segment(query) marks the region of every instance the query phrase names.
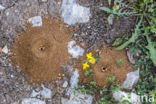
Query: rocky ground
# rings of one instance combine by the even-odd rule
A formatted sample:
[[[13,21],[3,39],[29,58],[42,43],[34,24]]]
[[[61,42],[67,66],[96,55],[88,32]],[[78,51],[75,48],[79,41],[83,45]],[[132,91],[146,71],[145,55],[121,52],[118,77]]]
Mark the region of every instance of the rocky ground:
[[[31,84],[27,82],[27,77],[26,75],[22,75],[18,72],[22,71],[19,68],[12,65],[10,59],[10,55],[13,54],[9,51],[9,52],[0,54],[0,103],[3,104],[21,104],[22,99],[26,98],[30,98],[33,90],[39,87],[43,88],[47,88],[51,89],[51,98],[44,97],[43,93],[36,96],[32,96],[32,98],[39,98],[43,100],[45,100],[46,104],[61,104],[61,100],[62,96],[66,96],[63,94],[66,92],[66,88],[68,85],[69,79],[67,78],[63,78],[65,79],[55,83],[46,83],[46,82],[41,85]],[[23,24],[25,23],[25,20],[32,16],[40,15],[41,16],[45,16],[49,15],[54,17],[55,18],[60,18],[61,16],[61,5],[62,1],[60,0],[0,0],[0,5],[4,6],[5,8],[4,10],[0,10],[0,47],[2,47],[7,46],[8,50],[12,49],[12,42],[14,42],[16,37],[16,35],[21,29],[25,31],[26,31],[26,29]],[[84,43],[85,49],[90,50],[99,47],[103,45],[107,42],[109,43],[113,41],[116,37],[120,37],[120,36],[128,31],[131,31],[131,27],[134,25],[133,18],[121,18],[121,20],[117,22],[114,19],[114,23],[112,26],[108,25],[106,18],[107,14],[106,14],[102,11],[98,10],[99,6],[107,5],[107,2],[103,0],[92,0],[94,1],[86,0],[78,0],[78,3],[86,7],[90,7],[91,11],[91,17],[89,22],[88,23],[80,24],[75,25],[79,27],[79,31],[74,33],[73,36],[76,41],[80,43]],[[26,103],[22,103],[23,104],[28,104]],[[63,100],[64,102],[67,100]],[[42,103],[40,104],[44,104],[44,102]]]

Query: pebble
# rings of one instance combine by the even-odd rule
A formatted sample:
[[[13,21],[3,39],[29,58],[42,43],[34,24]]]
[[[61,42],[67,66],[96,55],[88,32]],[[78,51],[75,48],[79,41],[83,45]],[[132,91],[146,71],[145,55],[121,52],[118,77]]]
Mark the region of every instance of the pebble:
[[[62,87],[66,88],[68,86],[68,82],[66,81],[64,82]]]
[[[7,45],[3,47],[2,52],[6,54],[9,52]]]
[[[47,88],[43,88],[42,92],[41,90],[41,95],[45,98],[51,98],[52,94],[51,90]]]
[[[0,5],[0,10],[4,10],[6,8],[4,6]]]
[[[36,98],[25,98],[23,99],[21,104],[46,104],[46,102]]]
[[[42,17],[40,16],[34,16],[36,17],[29,18],[28,21],[30,24],[31,22],[33,27],[37,27],[42,26]]]

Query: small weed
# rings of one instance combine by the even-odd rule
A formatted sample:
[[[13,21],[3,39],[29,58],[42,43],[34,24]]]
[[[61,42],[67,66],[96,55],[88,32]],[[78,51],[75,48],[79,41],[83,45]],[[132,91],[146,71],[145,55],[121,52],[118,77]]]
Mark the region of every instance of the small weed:
[[[86,72],[84,73],[86,77],[90,77],[93,78],[94,76],[93,70],[92,69],[88,69],[84,71]]]
[[[120,90],[120,86],[113,81],[115,81],[115,77],[114,76],[110,76],[106,78],[108,80],[109,84],[104,88],[101,89],[103,90],[101,90],[103,94],[103,97],[100,99],[99,104],[117,104],[118,102],[112,97],[114,92]]]
[[[117,67],[120,68],[122,63],[124,62],[123,59],[117,59],[116,62],[115,62]]]
[[[156,1],[154,0],[132,0],[128,1],[116,0],[114,2],[114,6],[119,6],[119,8],[115,8],[111,9],[106,7],[102,7],[99,9],[103,10],[111,15],[120,17],[123,16],[128,16],[132,15],[136,17],[136,25],[133,32],[131,33],[127,33],[126,36],[119,38],[111,45],[114,46],[119,46],[115,49],[119,50],[123,49],[127,47],[133,54],[137,59],[136,60],[135,65],[135,69],[141,68],[143,70],[140,70],[140,77],[141,77],[137,85],[136,86],[136,90],[137,94],[142,95],[156,92],[152,92],[156,90],[156,85],[155,87],[156,81],[155,83],[156,75],[152,72],[155,72],[154,65],[156,66],[156,21],[156,11],[155,9],[156,5]],[[109,23],[111,23],[111,19],[112,18],[108,17],[109,19]],[[129,6],[125,5],[124,1],[125,2],[126,2]],[[121,1],[117,3],[116,1]],[[108,103],[104,103],[102,104],[106,104]],[[138,56],[139,53],[139,58]],[[142,102],[145,103],[147,102]]]
[[[76,88],[78,89],[84,94],[92,94],[92,95],[98,92],[99,89],[96,85],[95,87],[96,82],[90,82],[90,84],[86,84],[80,85]]]

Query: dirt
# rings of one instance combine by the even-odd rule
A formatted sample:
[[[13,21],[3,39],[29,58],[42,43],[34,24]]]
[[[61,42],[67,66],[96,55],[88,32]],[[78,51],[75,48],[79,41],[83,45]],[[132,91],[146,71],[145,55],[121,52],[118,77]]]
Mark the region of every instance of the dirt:
[[[23,73],[27,73],[28,75],[29,81],[32,82],[40,83],[45,81],[49,82],[56,81],[59,77],[63,76],[60,68],[62,64],[67,64],[68,60],[69,54],[68,55],[67,45],[71,38],[70,37],[70,31],[66,26],[61,23],[63,22],[54,19],[50,17],[46,17],[44,18],[43,19],[43,26],[41,27],[33,27],[29,24],[26,24],[27,31],[26,32],[22,31],[18,34],[16,38],[16,43],[15,41],[14,46],[13,53],[14,51],[13,61],[15,64],[21,68]]]
[[[96,81],[98,86],[104,87],[105,86],[108,84],[108,81],[105,79],[110,76],[115,76],[115,80],[118,84],[122,84],[123,82],[126,78],[126,74],[135,70],[133,68],[132,66],[128,60],[126,53],[126,51],[124,50],[119,51],[114,49],[114,48],[109,47],[105,46],[100,50],[99,55],[100,57],[99,62],[98,62],[94,65],[92,65],[92,68],[94,73],[94,77],[93,79],[85,77],[84,74],[84,70],[83,72],[81,67],[81,76],[80,74],[82,82],[87,83],[92,80]]]

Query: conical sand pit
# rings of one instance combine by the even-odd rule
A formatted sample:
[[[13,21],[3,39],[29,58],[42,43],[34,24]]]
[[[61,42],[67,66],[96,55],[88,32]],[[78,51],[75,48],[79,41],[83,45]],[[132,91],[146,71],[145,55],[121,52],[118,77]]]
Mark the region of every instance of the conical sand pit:
[[[27,30],[26,32],[20,32],[17,36],[16,41],[14,44],[14,50],[13,62],[21,68],[23,72],[28,74],[29,81],[32,82],[36,82],[38,83],[46,81],[53,81],[57,79],[59,73],[61,76],[61,72],[60,68],[62,64],[67,64],[69,53],[68,55],[67,45],[70,40],[70,30],[66,27],[59,21],[53,19],[49,17],[47,18],[43,18],[43,26],[41,27],[33,27],[29,24],[26,24]]]
[[[120,84],[122,84],[126,78],[126,74],[130,72],[134,71],[134,70],[131,65],[127,58],[126,52],[125,50],[119,51],[118,51],[114,49],[109,48],[106,46],[105,46],[101,49],[100,54],[100,58],[99,62],[98,62],[94,65],[92,65],[92,67],[94,74],[94,78],[92,79],[84,76],[84,71],[81,71],[81,78],[82,82],[87,83],[92,80],[96,81],[96,82],[98,86],[102,86],[102,87],[107,85],[108,81],[105,79],[110,76],[115,76],[116,82]]]

